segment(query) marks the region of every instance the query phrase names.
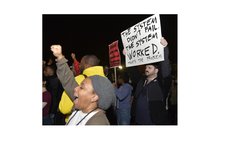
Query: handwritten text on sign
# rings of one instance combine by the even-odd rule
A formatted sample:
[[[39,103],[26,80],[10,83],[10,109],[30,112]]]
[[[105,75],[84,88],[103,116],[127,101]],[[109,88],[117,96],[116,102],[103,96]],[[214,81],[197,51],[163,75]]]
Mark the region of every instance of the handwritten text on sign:
[[[163,47],[160,43],[160,38],[162,37],[161,32],[160,20],[159,15],[154,15],[142,21],[122,32],[121,35],[123,45],[126,51],[126,67],[136,66],[139,65],[156,62],[162,61],[164,60]]]

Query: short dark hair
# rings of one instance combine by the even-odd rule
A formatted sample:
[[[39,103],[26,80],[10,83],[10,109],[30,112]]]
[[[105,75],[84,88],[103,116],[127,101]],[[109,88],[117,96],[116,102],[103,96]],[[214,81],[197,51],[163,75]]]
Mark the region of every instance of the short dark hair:
[[[129,76],[127,72],[121,72],[118,77],[119,79],[123,79],[125,83],[128,83],[129,81]]]
[[[48,68],[52,69],[55,73],[56,71],[56,66],[52,65],[48,65],[44,67],[44,70]]]
[[[87,55],[83,58],[85,58],[85,63],[91,66],[95,66],[99,65],[100,60],[94,55]]]

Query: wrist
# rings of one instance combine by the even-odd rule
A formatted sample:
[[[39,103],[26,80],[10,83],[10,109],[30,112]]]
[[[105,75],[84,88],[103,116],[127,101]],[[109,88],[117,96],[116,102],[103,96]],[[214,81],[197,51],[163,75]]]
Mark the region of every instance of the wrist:
[[[61,54],[62,55],[60,55],[55,59],[60,60],[65,57]]]

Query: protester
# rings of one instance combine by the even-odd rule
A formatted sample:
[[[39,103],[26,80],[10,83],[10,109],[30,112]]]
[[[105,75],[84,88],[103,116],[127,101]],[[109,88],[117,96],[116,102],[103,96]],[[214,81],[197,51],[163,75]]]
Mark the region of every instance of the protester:
[[[94,55],[87,55],[82,58],[80,64],[80,70],[83,70],[83,75],[80,75],[74,78],[73,74],[70,69],[67,63],[67,61],[62,54],[62,50],[60,45],[53,45],[52,44],[51,49],[54,55],[57,59],[56,58],[57,64],[56,62],[57,68],[57,74],[64,88],[67,93],[66,95],[62,96],[61,102],[59,104],[59,108],[62,112],[66,114],[71,113],[73,107],[74,93],[74,88],[76,88],[82,81],[85,77],[85,76],[89,76],[98,75],[102,77],[106,77],[104,76],[103,67],[101,66],[96,66],[100,63],[99,62],[98,58]],[[115,95],[113,92],[114,97],[113,99],[113,103],[115,106]]]
[[[54,124],[63,124],[62,120],[64,116],[63,116],[59,113],[58,106],[59,102],[61,98],[61,95],[63,91],[63,87],[62,87],[61,83],[56,75],[55,67],[53,66],[48,66],[48,65],[44,67],[44,77],[47,83],[46,84],[47,89],[51,94],[52,98],[50,112],[51,118],[53,118]]]
[[[121,73],[118,78],[118,84],[121,86],[118,88],[115,87],[115,92],[117,99],[116,111],[117,117],[117,124],[120,125],[128,125],[130,124],[131,114],[131,99],[132,91],[133,87],[127,82],[129,82],[129,78],[127,74],[125,73]]]
[[[82,58],[79,67],[79,68],[83,73],[75,77],[75,81],[79,84],[84,80],[85,76],[99,75],[104,77],[103,67],[99,66],[98,67],[99,61],[96,56],[92,55],[87,55],[83,57]],[[65,90],[62,95],[60,103],[59,102],[59,107],[60,111],[64,114],[71,114],[73,106],[74,106],[73,101],[69,97],[66,92]],[[68,117],[67,118],[68,120]]]
[[[75,109],[77,109],[72,114],[67,124],[68,125],[109,125],[109,122],[105,114],[105,110],[109,108],[113,103],[114,98],[113,87],[111,83],[107,78],[99,76],[100,75],[94,75],[96,76],[91,76],[86,78],[81,84],[81,85],[75,88],[74,91],[75,101],[74,99]]]
[[[134,96],[135,116],[135,124],[146,125],[154,125],[165,124],[169,124],[168,115],[168,113],[165,106],[165,99],[164,99],[169,90],[165,91],[166,87],[165,87],[169,80],[165,81],[165,78],[169,78],[171,71],[169,63],[168,55],[169,55],[168,47],[165,47],[168,45],[167,41],[163,38],[162,37],[161,42],[161,43],[164,47],[164,61],[157,63],[155,63],[147,64],[145,70],[145,77],[142,78],[137,84]]]

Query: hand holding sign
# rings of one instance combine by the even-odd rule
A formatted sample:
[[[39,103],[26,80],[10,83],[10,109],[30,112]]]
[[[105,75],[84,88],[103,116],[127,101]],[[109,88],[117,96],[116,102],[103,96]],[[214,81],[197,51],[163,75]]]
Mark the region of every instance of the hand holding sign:
[[[124,57],[125,56],[127,51],[126,50],[124,47],[123,52]]]
[[[163,38],[165,37],[162,37],[160,42],[165,48],[168,44],[168,43],[166,39]]]
[[[59,59],[63,58],[62,51],[62,47],[59,45],[52,45],[51,48],[51,52],[52,50],[53,54],[57,59],[57,60],[61,60]]]

